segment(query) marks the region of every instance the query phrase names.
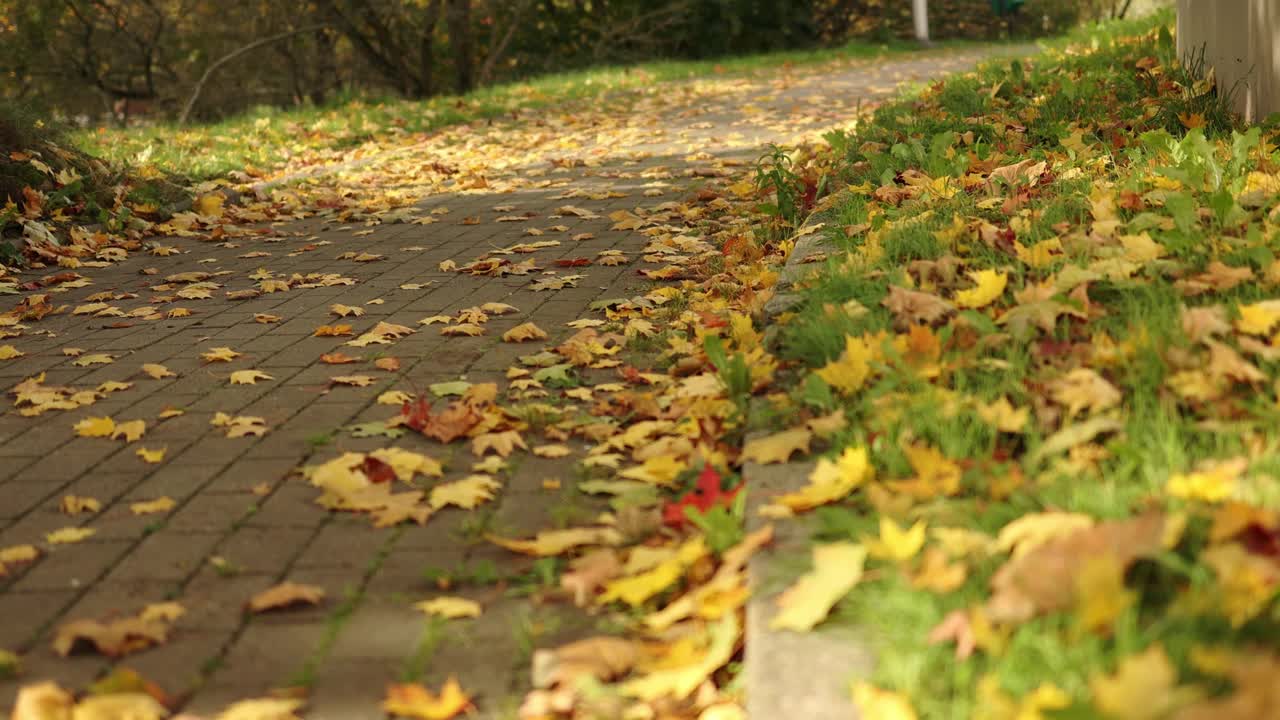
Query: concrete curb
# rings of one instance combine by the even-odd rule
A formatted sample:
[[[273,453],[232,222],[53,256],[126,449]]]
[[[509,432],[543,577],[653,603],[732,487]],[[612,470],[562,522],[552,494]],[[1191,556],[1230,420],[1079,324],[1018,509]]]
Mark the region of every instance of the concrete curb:
[[[807,633],[770,630],[768,626],[776,610],[775,600],[784,571],[778,560],[808,557],[811,531],[804,519],[789,519],[775,524],[775,545],[753,558],[748,569],[753,593],[746,610],[744,686],[747,690],[747,717],[760,720],[793,717],[808,720],[855,720],[860,716],[851,699],[850,681],[869,677],[875,661],[863,636],[856,629],[841,627],[820,629]],[[763,466],[749,462],[742,470],[747,490],[747,531],[754,531],[768,522],[758,516],[758,509],[780,493],[795,491],[806,484],[813,462]]]
[[[825,243],[826,239],[820,230],[816,232],[799,238],[782,269],[775,287],[775,294],[765,305],[763,312],[766,324],[770,324],[780,315],[793,309],[800,301],[799,294],[793,289],[805,277],[804,260],[811,256],[822,252],[821,245]]]

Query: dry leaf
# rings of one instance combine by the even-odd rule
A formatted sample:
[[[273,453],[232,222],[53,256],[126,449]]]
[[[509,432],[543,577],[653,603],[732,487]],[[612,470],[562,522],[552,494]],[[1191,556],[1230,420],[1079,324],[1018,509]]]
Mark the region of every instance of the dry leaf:
[[[135,502],[130,505],[130,511],[135,515],[144,515],[162,513],[168,512],[176,506],[176,501],[166,496],[150,501]]]
[[[482,609],[479,603],[465,598],[446,596],[416,603],[414,607],[424,613],[450,619],[481,617]]]
[[[230,384],[235,385],[255,385],[257,380],[273,380],[273,376],[259,370],[253,369],[232,372],[230,375]]]
[[[292,607],[300,604],[319,605],[323,600],[326,593],[322,587],[285,582],[266,590],[252,597],[246,604],[246,609],[252,613],[259,613],[267,611]]]
[[[825,618],[835,603],[845,596],[861,578],[868,550],[861,545],[847,542],[816,545],[812,550],[813,568],[776,599],[780,609],[770,622],[770,629],[777,630],[784,629],[802,632],[810,630]]]

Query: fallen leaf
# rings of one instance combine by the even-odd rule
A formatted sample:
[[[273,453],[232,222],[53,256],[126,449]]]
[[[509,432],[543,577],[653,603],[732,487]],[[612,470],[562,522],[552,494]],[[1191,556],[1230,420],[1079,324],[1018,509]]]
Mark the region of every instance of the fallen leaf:
[[[875,472],[870,465],[866,449],[850,447],[843,451],[838,460],[834,462],[827,458],[820,458],[815,468],[809,476],[809,484],[798,491],[777,498],[777,503],[794,511],[803,511],[843,499],[859,486],[871,480]]]
[[[322,602],[326,594],[323,588],[316,586],[299,584],[291,582],[284,582],[255,595],[246,603],[246,609],[252,613],[259,613],[271,610],[287,608],[301,604],[318,605]]]
[[[482,609],[479,603],[465,598],[446,596],[416,603],[415,608],[429,615],[433,615],[449,619],[481,617]]]
[[[169,512],[176,506],[176,502],[168,496],[149,501],[134,502],[130,506],[130,511],[137,516]]]
[[[544,340],[548,337],[547,333],[531,322],[527,322],[516,326],[504,333],[502,337],[503,341],[515,343],[537,340]]]
[[[95,534],[96,530],[92,528],[67,527],[46,534],[44,539],[51,544],[72,544],[80,542]]]
[[[166,448],[154,449],[140,448],[136,451],[136,455],[146,463],[155,464],[162,462],[167,450]]]
[[[60,511],[67,515],[73,516],[85,513],[96,513],[101,511],[101,502],[93,498],[70,495],[66,495],[61,500],[59,506]]]
[[[438,695],[418,683],[388,685],[386,695],[381,707],[388,714],[425,720],[449,720],[468,710],[471,706],[470,697],[463,691],[456,678],[450,676]]]
[[[79,437],[111,437],[111,433],[115,433],[115,420],[108,418],[83,418],[74,428]]]
[[[795,452],[808,453],[813,434],[810,430],[803,428],[792,429],[771,435],[749,439],[744,445],[741,457],[742,462],[755,462],[763,464],[783,463],[788,461]]]
[[[975,284],[974,288],[957,292],[955,298],[957,305],[964,308],[977,309],[990,305],[1003,294],[1008,282],[1007,274],[992,270],[981,270],[968,273]]]
[[[74,361],[72,364],[79,367],[83,367],[93,365],[108,364],[114,362],[114,358],[108,354],[100,353],[98,354],[85,355]]]
[[[142,365],[142,372],[150,377],[154,379],[162,379],[168,377],[177,377],[177,375],[167,369],[164,365],[150,363]]]
[[[273,376],[259,370],[253,369],[232,372],[230,375],[230,384],[235,385],[254,385],[259,380],[273,380]]]
[[[489,541],[514,552],[543,557],[557,556],[579,547],[604,545],[611,546],[621,544],[623,537],[619,531],[610,527],[584,527],[559,530],[547,530],[539,531],[532,540],[513,540],[490,535],[485,536]]]
[[[127,443],[133,442],[141,438],[146,433],[146,420],[139,419],[115,424],[110,436],[113,439],[122,439]]]
[[[813,568],[777,598],[777,603],[780,609],[770,622],[770,629],[777,630],[784,629],[802,632],[810,630],[825,618],[837,601],[844,597],[862,577],[863,567],[868,553],[867,548],[855,543],[843,542],[815,546],[812,552]]]
[[[437,510],[446,506],[452,505],[466,509],[472,509],[495,498],[494,494],[502,485],[487,475],[472,475],[464,479],[435,486],[431,491],[428,502],[431,508]]]
[[[145,620],[139,617],[129,617],[106,622],[91,620],[78,620],[64,623],[56,629],[53,641],[53,649],[59,656],[66,657],[83,644],[91,644],[100,654],[110,657],[119,657],[143,650],[166,641],[169,633],[169,623],[158,620]]]
[[[208,362],[230,362],[243,354],[228,347],[215,347],[201,354],[201,358]]]

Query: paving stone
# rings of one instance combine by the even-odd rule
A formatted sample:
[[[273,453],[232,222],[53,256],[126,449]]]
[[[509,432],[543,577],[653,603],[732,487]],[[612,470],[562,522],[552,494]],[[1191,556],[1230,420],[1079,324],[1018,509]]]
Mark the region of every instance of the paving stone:
[[[222,537],[219,533],[179,533],[165,528],[149,535],[125,558],[108,573],[107,581],[125,581],[141,579],[151,579],[181,582],[203,565],[212,549]]]
[[[42,555],[13,586],[12,590],[23,592],[47,590],[76,590],[91,584],[98,578],[132,547],[132,542],[121,540],[117,541],[87,541],[68,546],[58,546]]]
[[[6,618],[6,622],[0,623],[0,647],[13,651],[21,651],[36,635],[41,628],[58,617],[64,608],[71,604],[80,591],[73,589],[50,590],[34,592],[19,592],[8,588],[4,593],[0,594],[0,617]]]

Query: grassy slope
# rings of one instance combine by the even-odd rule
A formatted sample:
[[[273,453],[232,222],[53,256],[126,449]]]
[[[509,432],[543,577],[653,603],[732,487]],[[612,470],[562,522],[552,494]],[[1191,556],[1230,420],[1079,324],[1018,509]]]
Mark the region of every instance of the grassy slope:
[[[1178,68],[1162,30],[1171,19],[1164,16],[1100,29],[1027,64],[1008,62],[947,81],[916,98],[883,107],[854,136],[832,137],[838,156],[825,170],[845,187],[824,217],[838,249],[803,293],[805,301],[783,331],[782,353],[814,371],[841,357],[847,338],[906,332],[882,304],[892,286],[928,291],[951,301],[971,286],[966,273],[987,269],[1008,275],[1008,287],[994,303],[935,326],[917,345],[881,342],[864,388],[841,395],[811,375],[792,398],[819,411],[842,407],[853,422],[842,442],[869,448],[879,478],[905,480],[921,473],[904,452],[909,446],[933,448],[964,470],[958,493],[867,492],[817,514],[822,539],[876,537],[881,517],[995,534],[1023,514],[1062,509],[1102,519],[1129,518],[1148,507],[1188,513],[1191,522],[1181,544],[1125,576],[1137,599],[1102,632],[1084,630],[1075,612],[1056,612],[980,634],[977,655],[957,661],[952,643],[929,644],[925,635],[951,611],[982,607],[1005,553],[964,557],[968,579],[955,591],[931,592],[912,587],[904,576],[918,572],[918,558],[899,572],[886,562],[839,607],[842,617],[875,628],[882,654],[877,682],[911,697],[922,718],[1013,717],[1005,711],[1035,706],[1033,691],[1048,683],[1082,717],[1097,717],[1090,678],[1154,642],[1162,642],[1184,679],[1221,689],[1221,682],[1190,662],[1194,648],[1220,643],[1238,648],[1278,630],[1264,590],[1256,612],[1229,623],[1223,608],[1231,591],[1206,562],[1206,528],[1219,509],[1205,497],[1172,497],[1167,481],[1208,461],[1249,456],[1251,469],[1231,487],[1231,496],[1264,508],[1280,508],[1272,480],[1280,464],[1262,449],[1280,441],[1272,385],[1280,366],[1270,358],[1242,351],[1267,379],[1252,385],[1222,375],[1182,326],[1183,307],[1219,306],[1232,319],[1240,307],[1267,297],[1280,243],[1265,210],[1240,199],[1280,157],[1236,135],[1221,100],[1196,90],[1187,70]],[[1053,399],[1048,388],[1077,366],[1094,370],[1123,395],[1116,407],[1098,414],[1119,418],[1124,431],[1039,459],[1033,454],[1055,430],[1095,414],[1086,407],[1073,419],[1062,408],[1077,392]],[[1088,307],[1066,292],[1049,292],[1062,309],[1047,331],[1004,314],[1033,304],[1028,289],[1084,267],[1103,272],[1106,257],[1136,262],[1132,277],[1098,276],[1088,286]],[[1213,261],[1252,271],[1254,280],[1197,294],[1175,283],[1205,271]],[[986,172],[1025,159],[1049,163],[1041,184],[989,185]],[[1000,432],[976,408],[1001,398],[1030,413],[1024,433]],[[1153,260],[1100,233],[1112,198],[1120,236],[1148,234],[1164,256]],[[927,279],[924,270],[950,258],[959,262],[955,280]],[[941,183],[923,191],[907,188],[902,173],[915,171]],[[1047,256],[1019,255],[1016,247],[1045,249]],[[1208,141],[1185,126],[1204,123]],[[1152,71],[1141,70],[1143,58],[1159,59]],[[1226,333],[1237,348],[1244,334]]]
[[[624,67],[609,67],[549,75],[527,81],[488,87],[463,96],[443,96],[424,101],[393,99],[353,99],[330,107],[283,110],[265,108],[215,124],[180,127],[168,124],[126,129],[100,128],[79,133],[74,140],[87,151],[116,164],[153,164],[165,171],[200,180],[216,178],[238,170],[268,169],[292,155],[349,147],[371,140],[430,131],[448,125],[531,109],[588,101],[607,102],[613,96],[650,87],[656,82],[705,77],[730,77],[769,69],[784,64],[802,66],[922,51],[910,44],[877,45],[855,42],[839,48],[783,52],[708,61],[663,61]],[[951,42],[939,44],[938,50],[962,47],[971,43]]]

